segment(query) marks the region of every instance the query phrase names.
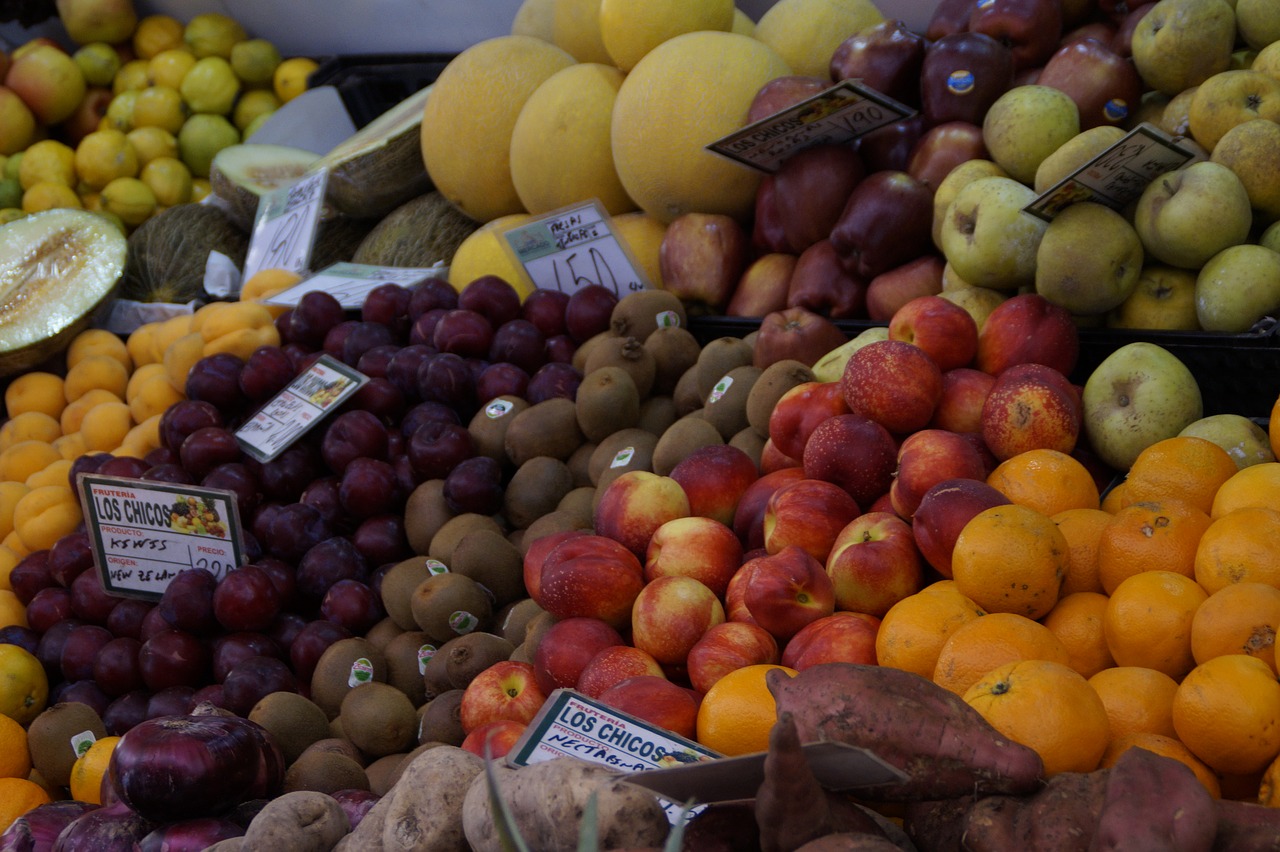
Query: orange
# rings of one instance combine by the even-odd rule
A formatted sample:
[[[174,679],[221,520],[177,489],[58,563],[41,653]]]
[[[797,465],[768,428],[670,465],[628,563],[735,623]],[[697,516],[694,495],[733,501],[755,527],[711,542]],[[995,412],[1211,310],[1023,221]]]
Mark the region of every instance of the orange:
[[[1235,509],[1247,506],[1280,507],[1280,462],[1261,462],[1241,469],[1220,486],[1214,498],[1211,515],[1215,519]]]
[[[961,696],[969,687],[997,667],[1018,660],[1036,659],[1049,660],[1067,665],[1070,656],[1062,642],[1043,624],[1020,615],[1009,613],[991,613],[964,624],[955,630],[942,646],[932,678],[935,683]]]
[[[73,799],[98,805],[102,804],[101,797],[102,780],[107,771],[111,757],[120,739],[120,736],[107,736],[96,740],[91,747],[75,760],[70,773],[69,790]]]
[[[1196,664],[1191,651],[1191,625],[1196,609],[1208,598],[1207,593],[1190,578],[1172,571],[1146,571],[1129,578],[1121,583],[1111,595],[1104,613],[1103,626],[1107,644],[1117,665],[1154,668],[1178,680]]]
[[[1266,768],[1262,775],[1258,787],[1257,801],[1261,804],[1270,807],[1280,807],[1280,755]]]
[[[1107,645],[1103,631],[1103,617],[1108,601],[1107,596],[1097,592],[1080,592],[1062,597],[1055,606],[1041,621],[1066,646],[1069,656],[1068,665],[1087,678],[1115,664]]]
[[[1145,749],[1159,755],[1176,760],[1188,766],[1213,798],[1221,798],[1221,784],[1217,774],[1198,758],[1182,743],[1174,737],[1148,732],[1139,732],[1112,739],[1099,764],[1100,768],[1107,768],[1112,766],[1125,750],[1136,747]]]
[[[1179,739],[1200,759],[1219,773],[1241,775],[1264,770],[1280,753],[1280,685],[1271,669],[1262,660],[1238,653],[1214,658],[1193,668],[1179,684],[1172,705],[1173,723]]]
[[[728,756],[767,751],[770,730],[777,719],[776,703],[765,682],[765,675],[771,669],[781,669],[793,677],[797,672],[792,668],[768,664],[758,664],[737,669],[720,678],[705,694],[699,708],[696,725],[698,743]]]
[[[1098,546],[1103,528],[1110,522],[1112,515],[1102,509],[1080,508],[1062,511],[1051,516],[1068,543],[1070,553],[1068,570],[1060,589],[1060,596],[1081,592],[1103,592],[1098,573]]]
[[[1275,634],[1280,622],[1280,589],[1264,583],[1243,582],[1225,586],[1211,593],[1196,611],[1191,624],[1191,650],[1197,664],[1217,656],[1242,653],[1259,658],[1276,672]]]
[[[1280,511],[1262,506],[1245,506],[1215,517],[1202,536],[1195,553],[1193,573],[1196,579],[1208,592],[1213,593],[1232,583],[1260,582],[1280,588],[1280,548],[1276,544],[1280,529]]]
[[[952,558],[952,574],[959,590],[988,612],[1011,612],[1036,620],[1049,612],[1057,601],[1062,581],[1069,567],[1069,544],[1049,515],[1025,506],[1012,504],[988,508],[974,516],[963,528],[955,543]]]
[[[1273,405],[1268,422],[1268,437],[1273,453],[1280,457],[1280,398],[1279,396]],[[1280,52],[1280,48],[1276,48],[1277,52]]]
[[[1133,501],[1128,495],[1128,489],[1126,481],[1120,481],[1105,491],[1102,497],[1100,509],[1113,514]]]
[[[6,715],[0,715],[0,778],[26,778],[32,770],[32,764],[28,746],[26,731],[22,725]]]
[[[1182,500],[1195,506],[1207,514],[1211,511],[1215,494],[1220,487],[1237,472],[1238,468],[1231,456],[1220,446],[1204,438],[1189,436],[1178,436],[1156,442],[1141,452],[1135,460],[1126,479],[1128,496],[1135,501],[1153,501],[1171,498]]]
[[[1068,454],[1050,449],[1032,449],[1018,454],[1000,463],[987,477],[987,483],[1002,493],[1013,503],[1029,507],[1049,516],[1069,509],[1098,508],[1100,503],[1099,491],[1093,476],[1083,464]]]
[[[1066,772],[1089,772],[1097,767],[1110,739],[1109,721],[1103,703],[1085,678],[1068,666],[1057,662],[1035,659],[1014,661],[998,667],[976,682],[964,693],[963,700],[975,709],[998,731],[1011,739],[1035,750],[1043,760],[1046,777]]]
[[[1098,551],[1099,578],[1105,592],[1111,594],[1123,580],[1140,572],[1154,570],[1169,570],[1190,577],[1194,575],[1195,555],[1201,536],[1212,522],[1208,515],[1190,504],[1176,499],[1136,502],[1118,510],[1100,536]]]
[[[926,678],[932,678],[940,649],[950,635],[961,626],[985,614],[984,610],[957,589],[953,580],[940,580],[897,602],[883,616],[876,638],[877,661],[881,665],[912,672]]]
[[[25,778],[0,778],[0,833],[4,832],[22,815],[40,805],[50,803],[52,799],[43,787]]]
[[[1133,666],[1116,666],[1100,671],[1088,679],[1107,709],[1113,739],[1136,733],[1152,733],[1170,737],[1176,737],[1172,722],[1172,701],[1178,683],[1168,675],[1150,668]]]
[[[36,657],[18,645],[0,644],[0,713],[24,725],[30,723],[45,707],[48,695],[48,681],[44,668]]]

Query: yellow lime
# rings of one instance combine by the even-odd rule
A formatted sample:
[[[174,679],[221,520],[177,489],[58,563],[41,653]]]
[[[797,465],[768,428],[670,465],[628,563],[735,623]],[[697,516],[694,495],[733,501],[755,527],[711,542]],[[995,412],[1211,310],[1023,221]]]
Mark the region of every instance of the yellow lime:
[[[104,129],[87,134],[75,148],[75,167],[81,181],[94,190],[100,190],[113,180],[120,177],[137,177],[139,169],[138,158],[135,150],[124,133],[115,129]]]
[[[282,104],[272,89],[253,89],[243,93],[234,107],[232,119],[236,127],[244,133],[253,122],[261,116],[269,116]]]
[[[276,67],[273,76],[273,90],[282,103],[286,103],[306,90],[309,76],[319,67],[317,62],[307,57],[294,57],[283,61]]]
[[[187,49],[183,47],[163,51],[152,57],[149,63],[149,79],[155,85],[166,86],[177,90],[185,76],[196,63],[197,57]]]
[[[156,196],[148,185],[139,179],[130,177],[122,177],[112,181],[105,186],[101,193],[105,210],[118,216],[127,226],[135,227],[154,214],[157,204]]]
[[[103,42],[94,42],[82,46],[76,50],[72,57],[83,73],[86,83],[95,86],[110,86],[122,65],[120,56],[112,46]]]
[[[217,56],[229,59],[234,44],[245,39],[247,35],[242,26],[231,17],[220,13],[206,13],[197,15],[188,22],[183,33],[184,44],[198,57]]]
[[[114,96],[108,105],[107,110],[100,127],[110,127],[126,133],[133,129],[133,110],[141,90],[131,89],[122,92]]]
[[[27,189],[37,183],[45,182],[58,183],[73,188],[77,182],[74,158],[76,154],[71,147],[60,141],[53,139],[45,139],[30,145],[21,160],[17,177],[23,188]]]
[[[149,61],[144,59],[135,59],[127,62],[117,71],[111,85],[113,95],[118,95],[125,91],[145,89],[150,83],[149,74]]]
[[[274,44],[266,39],[255,38],[237,42],[232,48],[230,56],[230,64],[237,77],[248,87],[257,88],[272,85],[275,71],[282,61],[282,57]]]
[[[177,140],[173,133],[162,128],[153,127],[138,127],[131,130],[126,134],[137,154],[140,166],[144,167],[150,161],[162,156],[174,157],[178,156]]]
[[[159,157],[148,163],[142,170],[139,177],[152,191],[159,206],[167,207],[191,201],[192,191],[192,178],[189,168],[180,160],[173,157]]]
[[[229,114],[240,90],[240,84],[229,62],[220,56],[207,56],[198,60],[183,79],[179,90],[183,99],[193,113],[204,113],[220,115]]]
[[[171,16],[162,14],[154,14],[143,17],[138,23],[132,37],[132,45],[137,56],[143,59],[150,59],[164,51],[183,46],[183,24],[177,19]]]
[[[187,119],[178,135],[180,157],[195,178],[208,178],[213,157],[223,148],[240,142],[240,132],[225,116],[199,113]]]
[[[188,115],[186,102],[179,91],[166,85],[153,85],[137,93],[131,115],[131,128],[148,127],[157,127],[173,134],[179,131]]]

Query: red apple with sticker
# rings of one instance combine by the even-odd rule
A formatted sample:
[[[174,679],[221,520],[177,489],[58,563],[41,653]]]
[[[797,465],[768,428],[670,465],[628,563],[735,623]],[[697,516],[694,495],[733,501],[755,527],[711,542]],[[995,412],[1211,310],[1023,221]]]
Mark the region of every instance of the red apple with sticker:
[[[804,474],[809,478],[833,483],[849,495],[859,507],[866,506],[889,491],[897,465],[898,444],[890,432],[878,423],[862,416],[849,413],[828,418],[815,429],[804,451]]]
[[[918,257],[923,253],[921,247],[930,244],[933,215],[933,190],[903,170],[882,170],[871,173],[859,183],[848,197],[842,214],[830,233],[830,239],[848,269],[859,277],[869,280],[882,273]]]
[[[651,675],[639,675],[625,679],[606,690],[597,697],[600,702],[614,709],[632,716],[687,739],[694,738],[699,705],[699,700],[692,691],[665,678]]]
[[[644,559],[652,534],[663,524],[672,519],[690,516],[689,500],[679,483],[670,477],[643,470],[630,470],[616,477],[608,484],[599,499],[594,512],[594,528],[596,533],[610,538],[622,544],[640,559]]]
[[[738,221],[728,215],[693,211],[678,216],[666,227],[659,248],[659,265],[662,277],[662,289],[672,292],[688,304],[697,305],[712,312],[722,312],[727,306],[747,265],[750,249],[748,236]]]
[[[982,438],[998,460],[1003,461],[1031,449],[1050,449],[1069,454],[1075,448],[1081,429],[1083,413],[1080,396],[1066,377],[1052,368],[1041,364],[1029,363],[1012,366],[997,376],[984,404]]]
[[[792,458],[801,459],[810,434],[829,417],[850,413],[840,383],[812,381],[802,383],[787,390],[777,401],[770,415],[768,426],[769,438],[781,453]]]
[[[964,31],[942,35],[932,42],[927,49],[921,72],[921,111],[929,127],[956,120],[980,126],[991,105],[1012,86],[1014,75],[1014,60],[1010,49],[996,39],[982,33]]]
[[[572,688],[576,685],[585,666],[597,653],[605,648],[625,644],[622,635],[611,625],[601,620],[587,617],[570,617],[556,622],[549,627],[538,642],[532,661],[539,686],[546,695],[557,688]]]
[[[789,547],[798,547],[820,562],[824,561],[840,529],[862,511],[849,493],[836,484],[818,479],[803,479],[778,489],[770,498],[766,507],[763,525],[765,551],[776,554]]]
[[[922,296],[909,301],[896,312],[889,322],[889,339],[913,344],[923,350],[941,371],[946,371],[969,365],[976,355],[978,342],[978,327],[972,316],[963,308],[939,296]]]
[[[946,263],[935,254],[926,254],[875,276],[868,284],[866,292],[866,310],[868,319],[878,322],[888,322],[901,307],[913,299],[928,295],[937,295],[943,291],[943,275]]]
[[[1138,107],[1142,95],[1146,88],[1132,60],[1120,55],[1106,42],[1092,38],[1085,38],[1059,48],[1045,64],[1036,82],[1063,91],[1076,103],[1079,113],[1081,131],[1103,125],[1127,127],[1126,121]]]
[[[686,663],[689,680],[694,689],[704,693],[721,678],[730,672],[750,665],[775,664],[779,661],[779,648],[777,640],[759,625],[743,621],[730,620],[710,628],[689,651]]]
[[[750,550],[763,548],[763,521],[768,502],[774,492],[784,486],[806,478],[802,467],[787,467],[775,471],[765,472],[743,492],[736,509],[732,527],[744,547],[744,552]]]
[[[781,660],[782,664],[798,671],[823,663],[848,663],[864,665],[877,665],[875,642],[881,621],[879,617],[861,612],[837,611],[804,627],[788,641]]]
[[[459,710],[461,724],[464,732],[469,733],[484,724],[505,720],[528,724],[545,702],[546,693],[538,686],[533,664],[519,661],[505,660],[494,664],[473,678],[464,690]]]
[[[965,121],[949,121],[928,128],[913,147],[908,160],[907,173],[936,191],[942,180],[958,165],[969,160],[990,158],[983,138],[981,126]]]
[[[662,667],[650,654],[631,645],[618,645],[602,649],[591,658],[581,672],[575,688],[589,697],[596,697],[615,684],[630,677],[641,675],[666,676]]]
[[[762,319],[753,344],[753,365],[763,369],[779,361],[794,360],[810,368],[820,358],[847,341],[846,335],[833,321],[810,310],[797,306],[770,313]]]
[[[786,308],[790,280],[797,258],[792,253],[775,252],[765,254],[750,262],[740,277],[724,313],[732,317],[761,317]]]
[[[1022,293],[1004,300],[990,313],[979,334],[979,342],[974,367],[996,376],[1013,365],[1023,363],[1039,363],[1053,368],[1064,375],[1071,375],[1079,356],[1079,338],[1078,327],[1068,311],[1035,293]]]
[[[848,319],[866,316],[866,304],[867,282],[847,270],[830,240],[824,239],[811,245],[799,254],[791,276],[787,300],[788,307],[800,307],[832,319]]]
[[[919,551],[928,563],[945,578],[952,577],[951,560],[956,540],[964,526],[978,513],[988,508],[1009,503],[1008,499],[996,489],[986,483],[985,479],[955,479],[941,481],[925,493],[912,519],[911,529]]]
[[[857,78],[862,85],[910,106],[917,106],[919,101],[919,78],[928,41],[923,36],[911,30],[905,22],[899,19],[885,19],[851,35],[838,45],[832,55],[829,65],[829,75],[834,82]]]
[[[892,433],[904,435],[924,427],[931,419],[941,396],[942,384],[941,371],[924,350],[912,344],[896,340],[885,340],[871,343],[855,351],[846,364],[840,381],[845,400],[851,412],[878,422]]]
[[[661,576],[647,583],[636,600],[631,619],[631,641],[634,646],[648,653],[663,666],[683,666],[691,648],[712,625],[726,621],[723,605],[715,593],[703,583],[688,576]]]
[[[1058,0],[978,0],[972,8],[968,28],[970,32],[988,35],[1008,47],[1013,58],[1015,72],[1043,65],[1056,48],[1063,33],[1062,3]]]
[[[727,526],[732,526],[739,501],[747,488],[759,478],[760,472],[752,458],[743,450],[731,444],[706,446],[696,449],[676,464],[669,474],[683,489],[689,501],[691,515],[714,519]]]
[[[912,518],[926,492],[940,481],[957,478],[983,479],[986,475],[984,461],[973,444],[963,434],[937,429],[923,429],[906,437],[899,447],[897,472],[889,492],[892,506],[897,515],[908,520]]]
[[[644,569],[645,580],[649,583],[660,577],[686,576],[695,579],[707,586],[718,597],[722,597],[730,579],[741,564],[743,551],[741,543],[732,529],[717,520],[699,516],[690,516],[669,521],[656,530],[650,542]]]
[[[804,626],[834,612],[834,588],[822,562],[798,546],[791,545],[778,552],[753,559],[754,567],[746,577],[743,601],[755,622],[783,644]]]
[[[836,609],[882,616],[893,604],[921,589],[924,563],[914,540],[910,523],[892,512],[870,512],[855,518],[839,534],[825,565],[835,591]]]

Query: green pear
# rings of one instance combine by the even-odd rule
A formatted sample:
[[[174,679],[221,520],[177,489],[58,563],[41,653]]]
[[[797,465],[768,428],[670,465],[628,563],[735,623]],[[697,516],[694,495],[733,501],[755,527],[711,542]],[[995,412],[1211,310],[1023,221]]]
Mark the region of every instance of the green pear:
[[[1199,322],[1203,330],[1233,333],[1245,333],[1260,319],[1280,310],[1280,252],[1255,244],[1242,244],[1225,249],[1212,257],[1200,270],[1196,284],[1196,305]]]
[[[1066,142],[1042,161],[1036,172],[1033,187],[1037,195],[1042,194],[1106,149],[1117,142],[1126,135],[1126,130],[1110,125],[1101,125],[1081,132]]]
[[[1025,85],[1010,88],[994,102],[984,117],[982,127],[984,143],[992,159],[1009,173],[1011,177],[1029,186],[1033,184],[1040,163],[1080,132],[1079,111],[1074,101],[1061,90],[1047,86]]]
[[[1230,168],[1212,161],[1201,161],[1160,176],[1147,185],[1133,208],[1134,226],[1149,254],[1163,263],[1187,269],[1197,269],[1223,249],[1246,242],[1252,225],[1253,215],[1247,190],[1241,180]]]
[[[1151,88],[1172,96],[1198,85],[1211,76],[1229,68],[1237,33],[1235,10],[1225,0],[1159,0],[1136,25],[1131,40],[1132,58],[1142,78]]]
[[[1104,314],[1124,302],[1132,292],[1139,279],[1143,264],[1143,246],[1135,230],[1123,216],[1106,206],[1090,202],[1079,202],[1066,207],[1048,226],[1037,250],[1035,282],[1036,291],[1048,300],[1065,308],[1074,315],[1089,316]]]
[[[1268,431],[1241,414],[1223,413],[1204,417],[1190,424],[1180,432],[1180,436],[1198,437],[1211,441],[1224,449],[1240,469],[1254,464],[1277,461],[1270,444]]]
[[[940,239],[944,256],[960,277],[971,285],[1007,291],[1035,283],[1036,253],[1047,224],[1043,220],[1022,212],[1022,208],[1035,199],[1035,193],[1030,187],[1010,177],[993,176],[976,179],[963,186],[948,207],[941,226]]]
[[[1265,229],[1258,239],[1258,244],[1267,248],[1280,252],[1280,220],[1273,223]]]

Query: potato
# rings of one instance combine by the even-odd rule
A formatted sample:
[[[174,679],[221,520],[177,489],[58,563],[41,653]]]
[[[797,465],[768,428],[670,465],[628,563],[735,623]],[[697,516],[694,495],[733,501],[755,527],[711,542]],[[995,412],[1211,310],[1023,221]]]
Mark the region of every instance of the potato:
[[[475,777],[482,777],[483,759],[458,747],[443,745],[424,750],[407,765],[386,797],[390,802],[384,814],[381,847],[386,852],[428,849],[438,852],[470,852],[463,829],[463,804],[468,788]]]
[[[350,824],[345,812],[337,801],[327,794],[311,791],[294,791],[269,801],[249,824],[243,839],[244,848],[293,852],[329,852],[350,830]]]
[[[491,765],[498,789],[512,816],[515,827],[530,848],[545,852],[577,852],[581,818],[593,793],[597,796],[598,836],[601,849],[661,846],[670,828],[665,811],[654,794],[643,787],[622,780],[620,773],[612,768],[564,756],[515,770],[495,763]],[[475,852],[502,852],[485,773],[480,773],[472,782],[463,805],[463,822],[467,841]]]

